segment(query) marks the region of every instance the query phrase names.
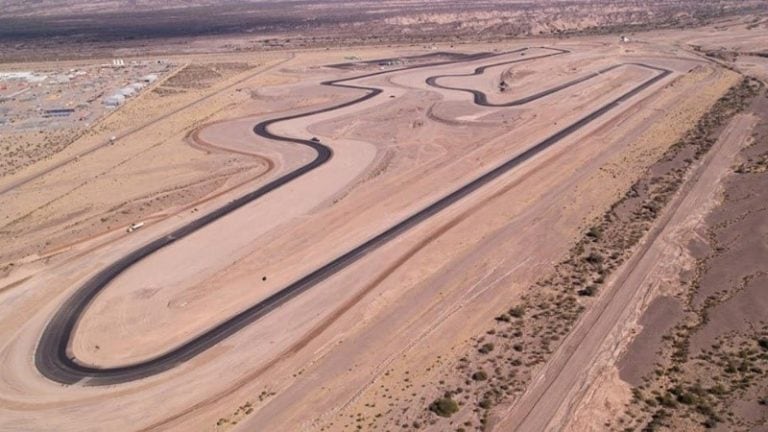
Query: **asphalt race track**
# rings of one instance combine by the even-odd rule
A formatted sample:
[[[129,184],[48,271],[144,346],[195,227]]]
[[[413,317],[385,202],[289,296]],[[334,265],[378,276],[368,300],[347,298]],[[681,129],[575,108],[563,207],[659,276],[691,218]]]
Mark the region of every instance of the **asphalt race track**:
[[[344,82],[412,69],[438,66],[478,60],[525,51],[527,47],[519,50],[498,54],[482,53],[459,60],[433,63],[376,72],[354,77],[322,82],[323,85],[368,91],[359,98],[333,106],[295,115],[267,120],[256,125],[253,130],[259,136],[277,141],[308,146],[317,152],[316,158],[309,163],[243,196],[136,250],[100,271],[76,291],[57,311],[44,329],[35,353],[35,363],[38,370],[49,379],[66,384],[105,385],[123,383],[155,375],[175,367],[196,356],[247,326],[391,240],[562,140],[670,74],[670,70],[638,63],[623,63],[507,104],[501,106],[519,105],[538,99],[595,77],[609,70],[629,64],[654,70],[657,74],[607,104],[461,187],[446,195],[412,215],[259,302],[182,344],[159,356],[142,362],[111,368],[99,368],[79,363],[69,350],[69,345],[78,321],[93,299],[116,277],[134,264],[156,251],[180,239],[322,165],[332,158],[332,149],[318,142],[275,135],[269,132],[268,127],[275,123],[313,115],[354,105],[377,96],[383,91],[377,88],[352,85]],[[570,51],[549,48],[555,53],[489,65],[476,69],[472,75],[480,74],[489,67],[565,54]],[[475,102],[481,105],[489,105],[484,94],[470,89],[450,89],[469,92],[475,95]],[[442,76],[427,78],[427,84],[445,89],[434,82]]]
[[[557,86],[532,95],[508,102],[495,104],[488,102],[487,95],[479,91],[475,90],[445,86],[437,83],[438,79],[453,77],[469,77],[483,74],[485,70],[491,67],[517,63],[529,59],[523,59],[506,62],[498,63],[477,68],[472,73],[434,76],[427,79],[427,84],[434,87],[443,89],[467,92],[473,95],[475,104],[488,107],[503,107],[520,106],[586,81],[623,66],[634,65],[645,66],[631,63],[624,63],[611,66]]]

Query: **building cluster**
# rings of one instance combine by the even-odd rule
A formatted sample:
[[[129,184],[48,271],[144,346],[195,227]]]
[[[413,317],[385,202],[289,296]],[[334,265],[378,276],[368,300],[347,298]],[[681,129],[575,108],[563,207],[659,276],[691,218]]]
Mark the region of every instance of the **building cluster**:
[[[132,97],[143,90],[146,86],[155,82],[158,78],[158,74],[150,74],[143,76],[135,82],[117,90],[112,94],[103,99],[103,104],[109,107],[116,107],[122,105],[126,99]]]
[[[0,129],[19,131],[78,127],[87,126],[111,110],[124,103],[126,99],[135,96],[170,70],[171,66],[167,61],[126,61],[119,59],[109,63],[62,70],[32,71],[0,71]]]

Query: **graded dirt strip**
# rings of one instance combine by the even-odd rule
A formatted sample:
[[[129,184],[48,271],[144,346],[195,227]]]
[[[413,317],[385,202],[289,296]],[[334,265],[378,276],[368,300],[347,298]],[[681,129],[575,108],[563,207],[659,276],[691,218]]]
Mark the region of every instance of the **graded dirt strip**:
[[[399,71],[430,66],[458,63],[451,61],[427,65],[422,65],[368,74],[361,76],[323,82],[322,85],[368,90],[367,94],[357,99],[332,107],[263,122],[254,127],[254,132],[265,138],[308,146],[318,152],[315,160],[191,223],[135,251],[97,274],[66,301],[46,327],[35,355],[37,368],[48,378],[64,383],[75,383],[85,379],[89,385],[101,385],[125,382],[157,374],[185,362],[274,310],[286,302],[349,265],[382,245],[565,138],[670,74],[670,70],[642,64],[636,64],[659,73],[595,111],[430,205],[256,304],[168,352],[144,362],[113,368],[97,368],[80,364],[69,354],[69,342],[78,320],[92,299],[118,274],[154,251],[198,229],[304,174],[329,160],[332,154],[329,148],[317,142],[274,135],[268,131],[268,126],[277,122],[308,116],[353,105],[372,98],[381,93],[380,89],[338,83]],[[497,55],[481,54],[470,59],[475,60]]]

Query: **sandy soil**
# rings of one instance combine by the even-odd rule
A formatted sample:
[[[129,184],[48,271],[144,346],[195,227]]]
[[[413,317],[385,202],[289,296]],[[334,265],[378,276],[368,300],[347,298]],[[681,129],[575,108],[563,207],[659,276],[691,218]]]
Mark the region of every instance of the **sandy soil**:
[[[342,62],[347,50],[298,52],[287,61],[169,119],[1,196],[2,234],[14,248],[2,252],[7,274],[0,284],[0,429],[6,430],[299,430],[391,430],[404,424],[437,430],[456,429],[464,420],[478,426],[469,406],[451,419],[439,419],[426,410],[441,380],[453,385],[462,381],[451,372],[477,336],[562,257],[591,221],[607,209],[735,80],[735,75],[659,39],[626,47],[607,37],[563,42],[534,41],[516,46],[465,46],[465,52],[547,45],[569,48],[574,53],[489,72],[488,76],[452,81],[455,85],[490,90],[501,73],[523,71],[517,84],[497,99],[520,97],[618,62],[642,62],[672,69],[673,74],[523,165],[442,212],[206,352],[171,371],[132,383],[106,387],[62,386],[43,379],[31,363],[37,339],[50,314],[91,274],[134,248],[311,159],[312,153],[255,137],[250,129],[259,120],[352,99],[362,92],[318,86],[326,79],[352,76],[356,73],[320,66]],[[430,75],[464,73],[489,62],[481,61],[400,72],[359,80],[360,84],[384,89],[381,96],[340,110],[276,124],[271,131],[301,138],[318,136],[335,151],[330,163],[140,262],[99,295],[80,321],[71,349],[82,361],[102,366],[127,364],[159,354],[253,303],[589,113],[652,76],[646,69],[622,68],[518,109],[474,107],[469,94],[427,87],[424,80]],[[147,100],[146,117],[162,116],[161,99],[173,98],[177,107],[244,77],[239,73],[207,88]],[[62,160],[93,144],[77,142],[19,176]],[[209,63],[242,62],[270,67],[288,56],[263,60],[214,56]],[[383,58],[414,52],[397,48],[359,51],[361,59]],[[627,398],[615,370],[599,380]],[[711,165],[710,187],[728,165],[725,158]],[[141,230],[126,236],[125,225],[139,219],[153,221]],[[721,147],[736,153],[742,132],[733,132]],[[697,215],[702,208],[703,191],[684,203]],[[131,128],[135,121],[117,119],[104,131]],[[138,105],[125,113],[135,117],[144,110]]]

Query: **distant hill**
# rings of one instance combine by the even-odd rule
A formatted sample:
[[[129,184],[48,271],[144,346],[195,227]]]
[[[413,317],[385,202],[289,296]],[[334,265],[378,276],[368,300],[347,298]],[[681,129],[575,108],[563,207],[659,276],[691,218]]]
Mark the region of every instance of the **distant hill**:
[[[66,48],[89,46],[102,50],[115,47],[150,46],[147,41],[164,39],[187,40],[191,38],[224,35],[245,35],[254,40],[254,48],[333,46],[337,45],[472,40],[556,34],[619,32],[694,25],[725,16],[768,11],[766,0],[362,0],[89,0],[0,0],[0,59],[37,57],[35,50],[46,48],[58,55],[57,46],[64,44]],[[71,51],[66,56],[79,54]]]
[[[84,14],[109,14],[109,13],[168,10],[183,8],[222,5],[237,3],[259,3],[265,0],[161,0],[92,0],[88,1],[68,0],[0,0],[0,9],[3,17],[27,17],[62,16]]]

